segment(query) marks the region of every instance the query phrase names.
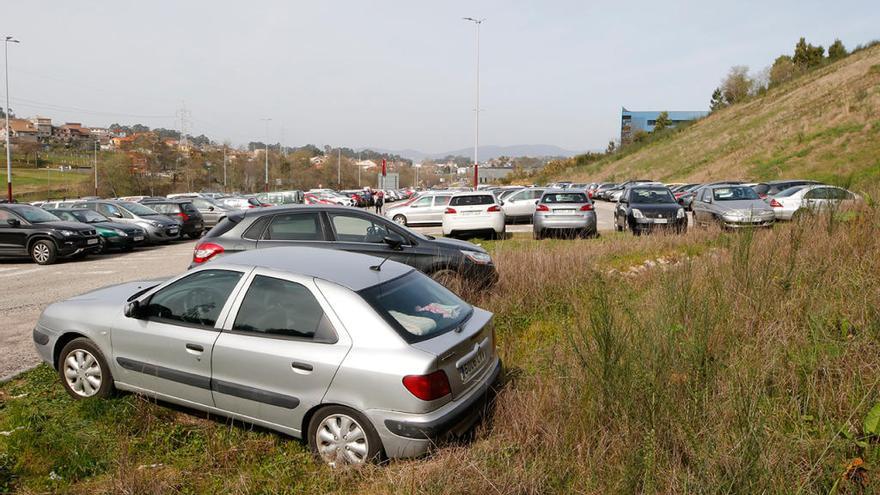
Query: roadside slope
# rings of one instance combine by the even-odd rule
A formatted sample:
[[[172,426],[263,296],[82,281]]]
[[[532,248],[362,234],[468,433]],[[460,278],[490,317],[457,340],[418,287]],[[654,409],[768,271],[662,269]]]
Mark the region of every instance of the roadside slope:
[[[647,176],[661,181],[736,179],[768,180],[786,177],[808,178],[836,182],[852,181],[856,186],[880,182],[880,46],[875,46],[807,74],[791,82],[771,90],[764,96],[718,111],[686,128],[632,152],[623,152],[585,166],[576,166],[560,173],[559,179],[578,180],[622,179]]]

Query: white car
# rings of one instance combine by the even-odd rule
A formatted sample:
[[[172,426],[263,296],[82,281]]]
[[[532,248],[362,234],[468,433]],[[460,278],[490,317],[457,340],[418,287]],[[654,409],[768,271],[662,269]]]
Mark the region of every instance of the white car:
[[[514,222],[520,220],[531,220],[536,208],[536,204],[543,194],[546,188],[526,188],[515,192],[505,197],[502,201],[502,209],[505,217],[508,222]]]
[[[502,236],[505,232],[505,217],[500,205],[492,193],[483,191],[455,193],[449,201],[449,206],[445,209],[442,220],[442,228],[444,236],[453,236],[465,234],[490,233],[494,236]]]
[[[818,212],[850,205],[861,199],[858,195],[842,188],[825,185],[808,185],[792,187],[782,191],[771,197],[768,201],[773,210],[777,220],[790,220],[802,212]]]

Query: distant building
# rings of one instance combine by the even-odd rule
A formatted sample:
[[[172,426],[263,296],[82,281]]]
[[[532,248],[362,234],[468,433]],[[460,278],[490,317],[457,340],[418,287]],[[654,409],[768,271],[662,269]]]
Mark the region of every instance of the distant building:
[[[66,123],[59,127],[55,127],[53,130],[53,136],[58,139],[66,142],[83,140],[91,138],[91,133],[89,129],[85,127],[83,127],[81,123]]]
[[[480,166],[478,175],[479,183],[484,184],[492,183],[498,180],[505,178],[514,171],[513,167],[492,167]],[[469,166],[468,170],[472,174],[474,168]]]
[[[11,142],[12,141],[16,143],[34,142],[38,142],[38,129],[31,121],[24,119],[10,118],[9,123],[10,131],[6,130],[5,120],[0,120],[0,140],[5,140],[8,131]]]
[[[37,128],[37,137],[41,140],[45,140],[51,138],[52,134],[52,122],[51,118],[39,116],[36,116],[30,119],[31,123]]]
[[[663,111],[630,111],[623,107],[621,115],[621,142],[626,142],[636,131],[652,132],[657,118]],[[708,111],[667,111],[668,115],[673,127],[685,122],[693,121],[708,115]]]
[[[371,169],[376,168],[378,167],[377,163],[372,160],[363,160],[356,162],[356,165],[366,170],[367,169]]]

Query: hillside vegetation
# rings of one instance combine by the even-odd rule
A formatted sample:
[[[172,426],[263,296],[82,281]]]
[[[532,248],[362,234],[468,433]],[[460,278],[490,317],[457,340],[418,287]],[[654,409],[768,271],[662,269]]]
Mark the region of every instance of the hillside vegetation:
[[[583,165],[574,160],[553,178],[583,181],[590,180],[618,180],[647,177],[663,181],[703,181],[725,179],[769,180],[779,178],[808,178],[831,182],[850,182],[862,186],[880,181],[880,45],[854,54],[840,61],[810,72],[792,81],[770,90],[763,96],[716,111],[706,118],[637,149],[624,150],[601,160]]]

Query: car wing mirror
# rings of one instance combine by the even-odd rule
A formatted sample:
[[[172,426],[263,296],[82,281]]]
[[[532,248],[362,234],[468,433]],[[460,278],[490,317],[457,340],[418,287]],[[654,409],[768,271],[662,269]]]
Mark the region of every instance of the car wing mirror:
[[[208,211],[212,211],[212,212],[216,209],[212,206],[209,206],[208,209]]]
[[[7,222],[9,226],[16,228],[21,226],[21,224],[20,220],[16,219],[8,219]]]
[[[390,232],[383,237],[383,242],[389,246],[393,250],[402,250],[402,246],[406,240],[398,234]]]
[[[540,202],[540,200],[535,200],[535,205],[538,205]]]
[[[143,309],[141,305],[139,300],[136,299],[127,303],[124,308],[124,315],[129,318],[140,319],[143,315]]]

